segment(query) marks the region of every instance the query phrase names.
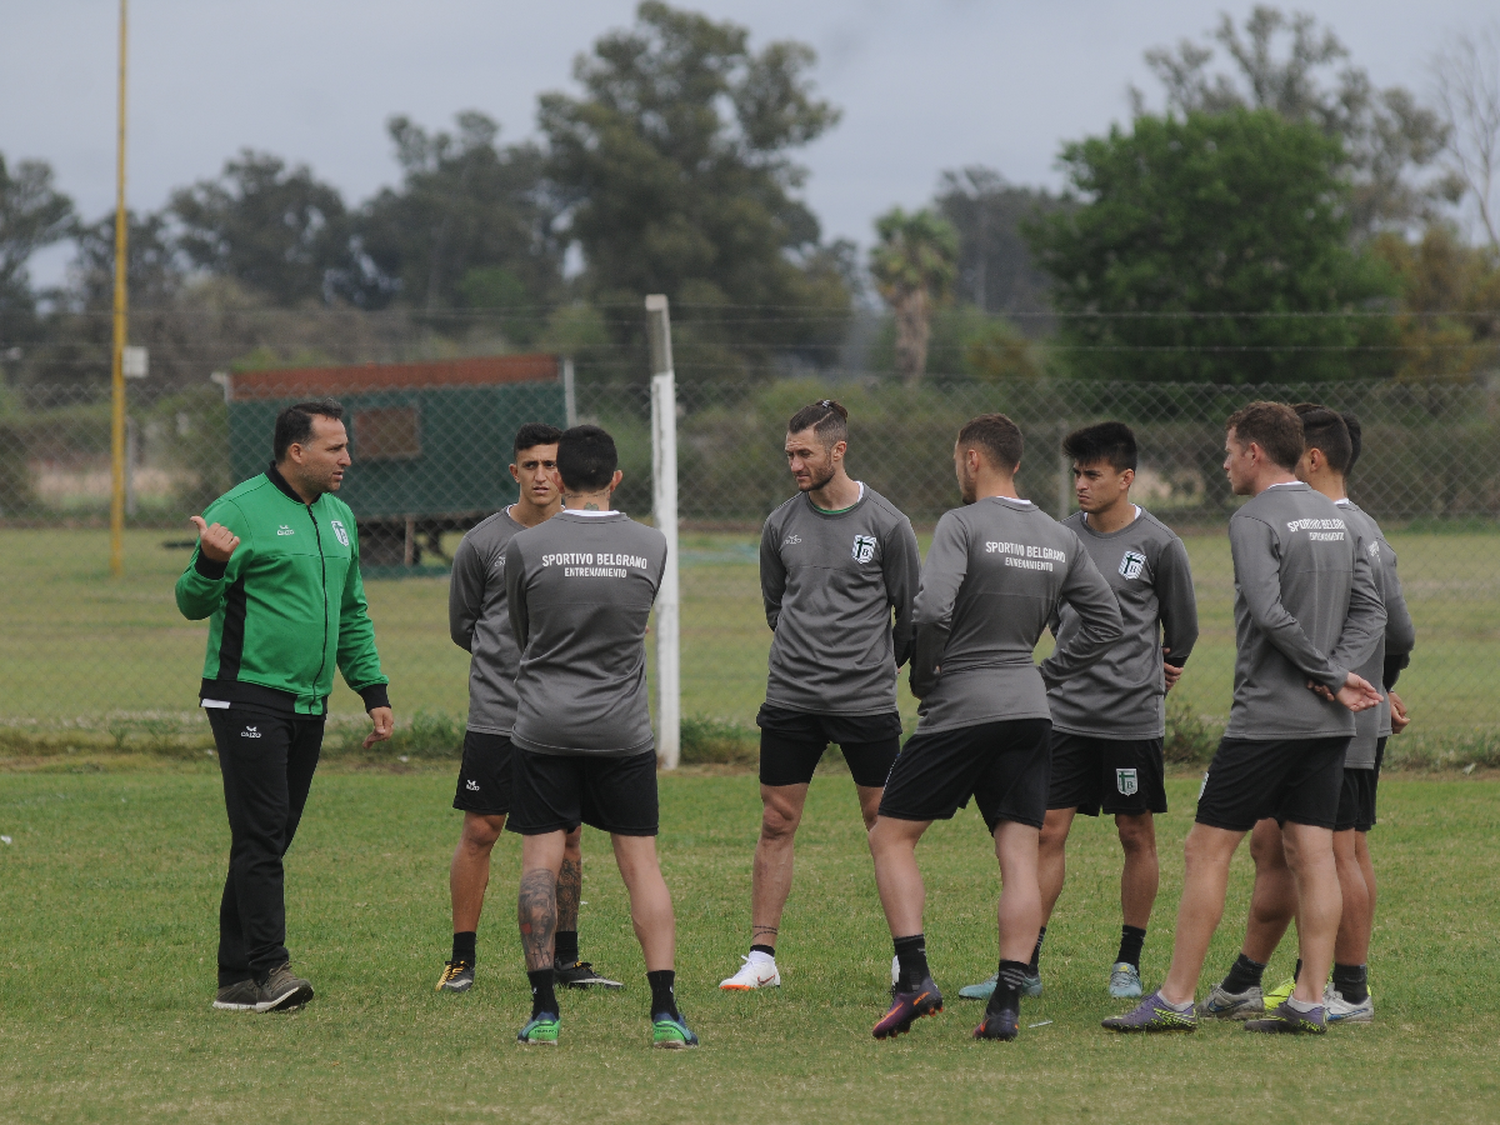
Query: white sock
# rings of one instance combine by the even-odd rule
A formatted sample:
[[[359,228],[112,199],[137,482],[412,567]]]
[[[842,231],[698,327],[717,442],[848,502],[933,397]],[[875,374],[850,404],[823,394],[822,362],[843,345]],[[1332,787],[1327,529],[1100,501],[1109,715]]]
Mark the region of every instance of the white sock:
[[[1320,1007],[1321,1003],[1309,1003],[1298,1000],[1290,996],[1286,1002],[1291,1009],[1302,1014],[1306,1014]]]
[[[1162,1004],[1177,1012],[1186,1013],[1192,1008],[1194,1001],[1191,999],[1186,1002],[1180,1003],[1174,1003],[1167,1000],[1159,991],[1156,996]]]

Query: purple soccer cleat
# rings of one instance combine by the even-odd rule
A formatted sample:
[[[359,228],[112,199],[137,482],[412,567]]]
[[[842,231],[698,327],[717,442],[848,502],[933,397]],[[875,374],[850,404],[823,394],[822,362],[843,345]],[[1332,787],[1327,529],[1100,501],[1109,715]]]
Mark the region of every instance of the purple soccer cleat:
[[[893,1038],[910,1030],[912,1023],[917,1019],[939,1013],[943,1010],[943,997],[931,978],[927,976],[913,992],[894,992],[892,1006],[886,1014],[873,1028],[873,1036],[878,1039]]]
[[[1195,1005],[1191,1005],[1186,1012],[1176,1010],[1162,1000],[1158,992],[1152,992],[1130,1013],[1102,1020],[1102,1026],[1106,1029],[1122,1032],[1143,1032],[1192,1031],[1196,1029],[1198,1019]]]

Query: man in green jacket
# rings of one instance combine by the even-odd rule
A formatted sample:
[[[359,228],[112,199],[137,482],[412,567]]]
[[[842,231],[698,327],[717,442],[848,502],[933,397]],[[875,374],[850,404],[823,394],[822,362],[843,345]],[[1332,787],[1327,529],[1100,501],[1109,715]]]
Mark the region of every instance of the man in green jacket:
[[[176,585],[177,606],[188,620],[212,619],[200,695],[217,743],[231,836],[229,869],[221,903],[216,1008],[243,1011],[287,1010],[313,998],[312,984],[292,974],[286,941],[283,857],[295,834],[319,755],[335,663],[374,721],[365,747],[391,737],[393,718],[359,571],[356,524],[350,508],[334,496],[351,461],[341,405],[325,400],[288,407],[276,419],[273,463],[265,472],[225,493],[194,521],[200,535],[197,551]]]

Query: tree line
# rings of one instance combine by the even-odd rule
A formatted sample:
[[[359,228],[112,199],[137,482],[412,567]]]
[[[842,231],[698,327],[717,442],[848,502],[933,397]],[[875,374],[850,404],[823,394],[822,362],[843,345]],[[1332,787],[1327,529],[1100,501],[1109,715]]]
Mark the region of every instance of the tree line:
[[[1437,62],[1434,105],[1399,87],[1379,89],[1332,32],[1309,17],[1257,6],[1240,26],[1225,15],[1213,35],[1146,53],[1160,93],[1132,92],[1131,122],[1061,146],[1062,193],[1018,185],[982,165],[943,172],[929,204],[882,214],[867,258],[852,243],[828,240],[804,199],[799,150],[838,124],[839,110],[816,94],[812,48],[789,40],[753,47],[748,29],[648,0],[630,27],[603,34],[574,64],[576,91],[539,97],[537,142],[503,143],[498,122],[472,109],[437,131],[397,115],[386,123],[400,181],[356,205],[302,164],[243,149],[215,176],[175,190],[161,211],[128,216],[132,339],[151,348],[154,379],[198,383],[209,369],[541,349],[576,355],[586,377],[643,377],[640,297],[658,291],[672,298],[679,374],[686,379],[757,378],[815,368],[985,379],[1052,375],[1222,383],[1362,377],[1465,378],[1496,363],[1500,328],[1500,245],[1493,220],[1500,151],[1500,45],[1492,34],[1454,42]],[[107,373],[115,217],[84,221],[43,161],[0,161],[0,368],[9,382],[81,382]],[[65,287],[38,293],[26,265],[38,248],[66,240],[76,248]],[[1466,239],[1456,220],[1461,204],[1478,212],[1479,240]]]

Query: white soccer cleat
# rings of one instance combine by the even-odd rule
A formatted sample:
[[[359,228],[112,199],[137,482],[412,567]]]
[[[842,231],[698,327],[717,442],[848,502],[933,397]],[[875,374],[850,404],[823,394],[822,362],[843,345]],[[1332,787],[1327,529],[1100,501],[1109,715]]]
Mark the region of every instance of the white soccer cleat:
[[[1373,1021],[1373,996],[1367,993],[1366,998],[1360,1002],[1347,1001],[1336,987],[1330,982],[1325,987],[1323,1002],[1326,1020],[1330,1023],[1369,1023]]]
[[[720,990],[745,991],[768,987],[780,987],[780,977],[774,958],[767,957],[763,954],[757,953],[747,957],[742,957],[743,965],[737,973],[721,982]]]

